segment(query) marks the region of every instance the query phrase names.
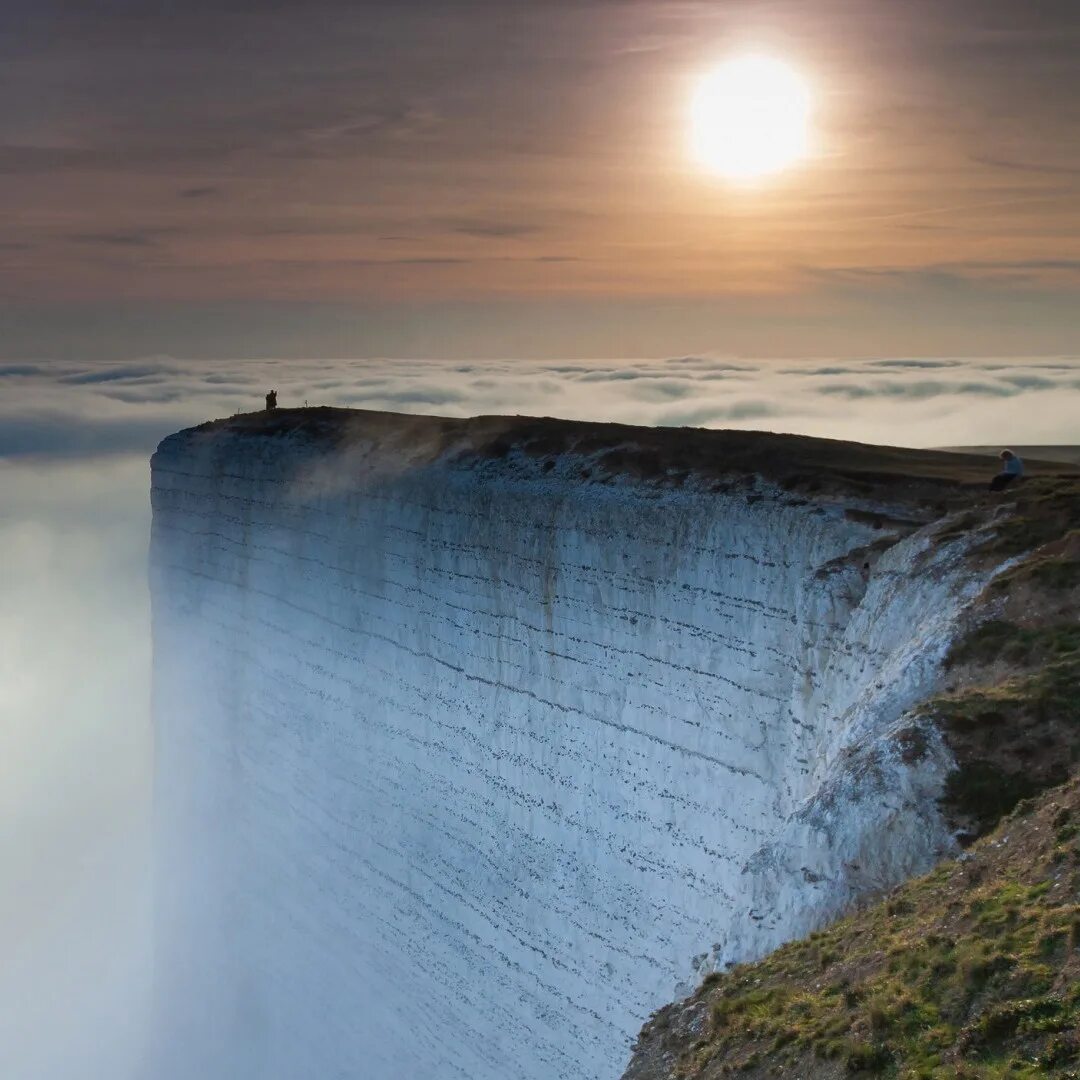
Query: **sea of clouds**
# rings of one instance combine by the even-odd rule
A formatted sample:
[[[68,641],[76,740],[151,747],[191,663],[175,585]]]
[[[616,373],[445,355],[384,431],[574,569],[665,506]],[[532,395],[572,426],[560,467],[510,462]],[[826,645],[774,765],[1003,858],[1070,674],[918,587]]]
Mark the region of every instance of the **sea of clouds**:
[[[1080,358],[799,360],[762,363],[729,358],[685,357],[651,361],[455,362],[386,360],[192,362],[160,357],[105,364],[0,361],[0,860],[0,1076],[31,1080],[129,1080],[139,1074],[151,994],[149,635],[146,556],[149,523],[148,456],[162,436],[203,420],[261,408],[266,389],[277,388],[281,405],[335,405],[452,415],[522,413],[645,424],[753,428],[912,446],[1080,443]]]
[[[1080,357],[972,360],[887,358],[753,362],[724,358],[684,357],[652,361],[486,361],[470,363],[408,360],[252,361],[191,362],[165,358],[96,365],[38,362],[0,362],[0,457],[84,458],[97,454],[146,453],[166,433],[208,418],[261,408],[264,391],[276,387],[282,406],[309,403],[461,416],[500,413],[519,413],[656,425],[755,428],[912,446],[1075,443],[1080,400]]]

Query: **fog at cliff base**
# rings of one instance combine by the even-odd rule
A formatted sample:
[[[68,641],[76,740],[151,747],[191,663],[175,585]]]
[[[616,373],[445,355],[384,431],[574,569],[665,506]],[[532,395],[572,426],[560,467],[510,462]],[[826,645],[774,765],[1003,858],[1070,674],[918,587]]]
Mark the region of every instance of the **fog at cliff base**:
[[[149,524],[148,457],[160,437],[205,419],[259,409],[266,389],[276,388],[282,405],[330,405],[452,415],[520,413],[643,424],[764,429],[908,446],[1070,444],[1080,441],[1080,358],[792,360],[763,363],[717,356],[637,361],[224,361],[198,363],[163,357],[89,366],[74,362],[0,361],[0,734],[0,850],[6,883],[0,894],[0,1074],[23,1080],[123,1080],[143,1074],[152,992],[150,848],[152,734],[149,713],[149,642],[146,552]]]

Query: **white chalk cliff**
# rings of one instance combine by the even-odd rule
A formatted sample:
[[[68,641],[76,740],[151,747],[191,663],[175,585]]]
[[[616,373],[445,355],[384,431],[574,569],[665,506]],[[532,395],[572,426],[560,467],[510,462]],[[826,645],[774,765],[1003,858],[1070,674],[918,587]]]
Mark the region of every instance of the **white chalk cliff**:
[[[735,435],[693,435],[510,420],[455,422],[312,409],[261,421],[219,423],[166,438],[153,459],[152,575],[163,1076],[272,1080],[614,1080],[645,1017],[722,963],[754,957],[825,922],[856,899],[928,867],[954,844],[935,804],[951,759],[932,731],[923,733],[915,754],[903,714],[933,689],[958,616],[984,583],[958,545],[933,541],[935,513],[857,486],[781,483],[770,469],[739,464]],[[810,443],[755,435],[772,461]],[[697,455],[683,472],[670,467],[684,437]]]

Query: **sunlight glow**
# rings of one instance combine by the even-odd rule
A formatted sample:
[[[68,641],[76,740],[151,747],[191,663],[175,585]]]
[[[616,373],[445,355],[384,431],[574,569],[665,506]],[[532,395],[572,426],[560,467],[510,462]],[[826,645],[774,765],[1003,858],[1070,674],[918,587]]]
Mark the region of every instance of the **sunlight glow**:
[[[735,181],[748,182],[780,171],[804,157],[809,147],[812,104],[810,89],[802,77],[788,64],[766,55],[746,55],[729,60],[705,75],[699,82],[691,107],[691,142],[694,159],[707,168]]]

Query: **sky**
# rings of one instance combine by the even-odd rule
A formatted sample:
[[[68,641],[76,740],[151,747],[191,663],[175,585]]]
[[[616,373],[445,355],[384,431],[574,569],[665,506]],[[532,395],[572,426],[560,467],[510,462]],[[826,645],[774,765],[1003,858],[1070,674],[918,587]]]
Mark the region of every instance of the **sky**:
[[[1042,355],[1076,351],[1080,273],[1080,11],[1073,0],[420,0],[410,2],[243,0],[6,0],[0,55],[0,307],[5,357],[120,360],[155,352],[190,357],[644,357],[695,353],[751,356]],[[815,97],[815,136],[808,160],[758,186],[736,186],[702,168],[688,153],[688,107],[696,80],[723,58],[751,50],[782,56],[804,75]]]

